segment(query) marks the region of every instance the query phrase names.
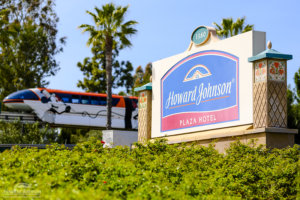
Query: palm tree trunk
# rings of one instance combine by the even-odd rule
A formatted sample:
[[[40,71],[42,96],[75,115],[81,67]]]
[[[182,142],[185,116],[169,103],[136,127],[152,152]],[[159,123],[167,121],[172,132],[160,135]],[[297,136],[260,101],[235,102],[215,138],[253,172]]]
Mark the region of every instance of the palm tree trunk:
[[[107,121],[106,128],[107,130],[111,129],[111,125],[112,107],[112,37],[109,36],[105,39],[107,39],[106,44],[106,50],[105,54],[106,60],[106,70],[107,88]]]

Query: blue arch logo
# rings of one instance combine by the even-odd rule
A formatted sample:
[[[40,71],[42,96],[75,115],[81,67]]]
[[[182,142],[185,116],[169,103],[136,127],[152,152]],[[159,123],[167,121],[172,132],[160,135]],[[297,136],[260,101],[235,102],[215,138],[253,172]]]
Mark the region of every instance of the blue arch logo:
[[[207,67],[203,65],[199,64],[195,66],[190,69],[186,75],[183,82],[185,82],[195,80],[206,77],[211,75],[211,73]]]

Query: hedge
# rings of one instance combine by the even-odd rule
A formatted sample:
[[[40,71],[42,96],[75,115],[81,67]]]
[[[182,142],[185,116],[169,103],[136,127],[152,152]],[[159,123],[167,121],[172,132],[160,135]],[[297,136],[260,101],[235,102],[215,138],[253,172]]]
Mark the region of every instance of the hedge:
[[[134,149],[120,147],[109,149],[104,147],[100,140],[79,144],[72,150],[66,150],[63,146],[57,145],[50,146],[45,150],[39,150],[35,148],[23,149],[17,146],[12,149],[0,153],[0,198],[9,198],[13,196],[28,198],[38,197],[44,199],[295,199],[299,198],[300,166],[300,153],[299,146],[283,149],[266,149],[261,146],[255,147],[251,144],[245,145],[238,142],[232,144],[225,154],[220,154],[212,146],[206,147],[195,145],[167,145],[164,140],[157,140],[146,145],[136,144]]]

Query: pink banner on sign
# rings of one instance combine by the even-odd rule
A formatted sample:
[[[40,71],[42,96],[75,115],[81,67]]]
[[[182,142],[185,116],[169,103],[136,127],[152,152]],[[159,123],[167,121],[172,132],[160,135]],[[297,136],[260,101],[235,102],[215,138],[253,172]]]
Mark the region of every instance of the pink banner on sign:
[[[203,125],[213,124],[221,122],[235,120],[239,119],[238,105],[233,107],[221,110],[208,112],[202,112],[182,113],[173,115],[165,117],[162,120],[162,131],[166,131],[171,130],[184,128]]]

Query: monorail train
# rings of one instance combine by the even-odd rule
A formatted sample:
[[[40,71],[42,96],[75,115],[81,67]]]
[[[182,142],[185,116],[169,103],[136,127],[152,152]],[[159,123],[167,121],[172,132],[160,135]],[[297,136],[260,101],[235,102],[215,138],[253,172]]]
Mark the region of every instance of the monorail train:
[[[102,94],[81,92],[75,92],[41,88],[35,88],[31,89],[26,89],[15,92],[6,97],[3,101],[4,105],[14,110],[29,112],[33,112],[43,121],[57,126],[62,125],[97,127],[105,127],[107,119],[106,94]],[[137,129],[138,99],[137,97],[127,97],[115,95],[112,95],[112,128]]]

